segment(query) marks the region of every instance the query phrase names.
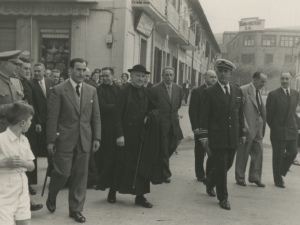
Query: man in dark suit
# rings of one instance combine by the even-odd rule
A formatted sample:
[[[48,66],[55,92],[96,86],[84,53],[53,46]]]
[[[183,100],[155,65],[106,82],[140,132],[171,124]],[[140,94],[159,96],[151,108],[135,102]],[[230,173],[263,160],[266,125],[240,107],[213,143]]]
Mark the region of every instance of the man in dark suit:
[[[282,177],[286,175],[293,161],[297,154],[297,148],[298,128],[295,116],[297,105],[299,104],[300,98],[299,92],[290,88],[290,85],[292,77],[290,72],[283,72],[280,77],[281,87],[273,91],[269,92],[267,99],[266,105],[267,115],[267,123],[270,128],[270,136],[273,152],[273,173],[275,186],[282,188],[285,188],[284,181]]]
[[[178,138],[183,136],[180,135],[181,129],[180,130],[178,110],[181,106],[182,99],[183,95],[181,87],[173,82],[174,76],[174,67],[165,67],[163,70],[163,76],[162,74],[163,81],[160,83],[155,85],[151,88],[151,92],[157,104],[158,109],[162,118],[163,134],[165,154],[164,155],[164,169],[165,183],[171,183],[170,177],[172,176],[169,165],[169,159],[176,149],[180,138]]]
[[[211,157],[208,157],[206,163],[206,173],[205,172],[203,164],[204,163],[204,159],[206,152],[201,143],[199,139],[200,129],[200,119],[203,109],[201,104],[202,104],[203,93],[204,89],[216,83],[217,81],[217,76],[214,70],[210,70],[205,73],[204,78],[205,79],[204,84],[197,88],[193,89],[190,100],[189,113],[190,120],[193,132],[194,132],[194,137],[195,145],[194,149],[195,159],[195,171],[197,180],[201,182],[206,183],[206,174],[209,174],[213,168],[213,162]]]
[[[192,88],[189,80],[187,79],[185,83],[183,83],[182,87],[183,89],[185,104],[187,104],[188,98],[190,91]]]
[[[35,190],[30,186],[37,184],[38,179],[37,172],[37,157],[38,147],[37,134],[41,129],[40,120],[37,114],[35,113],[34,117],[33,115],[32,123],[30,127],[26,133],[26,137],[27,137],[30,144],[30,147],[35,157],[34,161],[35,167],[34,171],[28,172],[26,173],[28,178],[29,190],[30,195],[34,195],[36,194],[36,190]],[[29,104],[37,111],[36,101],[33,100],[36,99],[36,94],[34,90],[31,82],[26,79],[26,76],[31,73],[31,67],[30,60],[26,58],[21,58],[19,59],[23,62],[20,67],[20,70],[18,70],[17,74],[22,83],[24,94],[24,100]],[[36,204],[33,202],[29,202],[31,203],[30,205],[31,211],[36,211],[44,207],[42,204]]]
[[[251,161],[249,171],[249,175],[248,179],[250,183],[255,183],[259,187],[263,187],[265,186],[261,181],[263,158],[263,145],[262,141],[264,136],[265,131],[266,119],[266,109],[261,97],[260,91],[265,85],[267,81],[267,76],[262,73],[258,71],[253,74],[253,81],[249,84],[242,86],[241,89],[243,93],[243,110],[245,118],[245,127],[247,131],[246,139],[246,143],[244,145],[240,145],[237,151],[235,171],[235,178],[238,185],[242,186],[246,186],[245,179],[245,175],[249,154],[251,157]]]
[[[231,167],[233,163],[235,154],[239,143],[244,145],[245,139],[244,117],[242,109],[242,99],[243,97],[241,89],[236,86],[229,83],[228,80],[235,65],[228,60],[218,59],[215,63],[218,79],[217,83],[205,89],[203,93],[203,112],[200,121],[200,140],[209,155],[212,154],[212,158],[214,163],[214,170],[208,175],[206,184],[207,192],[210,196],[215,196],[212,190],[216,184],[216,189],[220,207],[229,210],[231,209],[228,199],[227,184],[227,172]]]
[[[78,222],[83,223],[87,220],[81,213],[85,202],[88,171],[88,166],[90,151],[97,151],[100,145],[101,133],[101,128],[100,115],[98,103],[97,92],[95,88],[83,82],[86,68],[86,61],[80,58],[75,58],[70,61],[70,68],[71,72],[70,79],[54,87],[49,99],[47,127],[47,146],[49,153],[53,158],[53,162],[54,170],[51,177],[48,197],[46,203],[48,210],[53,213],[56,209],[56,198],[58,193],[65,185],[69,178],[69,216],[73,218]]]
[[[51,90],[55,85],[55,83],[51,80],[49,78],[45,78],[45,68],[44,64],[40,63],[38,63],[34,65],[34,78],[32,81],[33,86],[34,90],[36,93],[36,98],[32,100],[37,101],[33,104],[37,106],[36,111],[36,113],[40,119],[41,129],[38,134],[38,150],[39,148],[38,156],[47,157],[46,133],[47,111],[47,101],[50,95],[51,91]]]

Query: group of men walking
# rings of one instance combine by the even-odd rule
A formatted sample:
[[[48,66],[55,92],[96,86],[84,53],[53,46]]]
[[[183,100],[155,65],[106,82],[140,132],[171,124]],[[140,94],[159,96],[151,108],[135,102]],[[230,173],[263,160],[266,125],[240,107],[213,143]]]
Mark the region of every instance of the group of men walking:
[[[75,58],[70,61],[69,79],[57,85],[44,78],[45,68],[42,63],[34,64],[34,77],[32,81],[25,80],[25,73],[30,71],[30,61],[18,59],[20,51],[0,53],[1,64],[0,69],[0,105],[3,109],[7,104],[25,99],[36,111],[31,130],[27,133],[33,152],[47,150],[48,160],[53,166],[46,205],[50,212],[55,212],[57,196],[60,190],[69,182],[69,216],[81,223],[87,221],[82,214],[85,198],[90,164],[95,163],[99,177],[96,189],[101,190],[109,189],[107,201],[114,204],[117,200],[116,193],[136,195],[135,204],[148,208],[154,207],[143,195],[150,193],[150,184],[170,183],[172,174],[169,163],[169,159],[176,149],[183,137],[179,122],[178,110],[181,106],[183,95],[182,87],[174,83],[174,67],[164,67],[162,75],[162,82],[152,86],[144,85],[149,73],[143,65],[136,65],[129,70],[131,82],[121,88],[114,83],[110,68],[102,68],[103,84],[96,89],[84,82],[88,62],[81,58]],[[267,76],[259,72],[254,73],[252,82],[242,87],[229,83],[229,78],[236,65],[227,60],[221,59],[215,62],[216,71],[210,70],[205,74],[205,83],[192,91],[189,110],[190,119],[195,137],[195,168],[197,179],[205,184],[208,195],[217,196],[221,208],[231,209],[228,199],[227,182],[227,172],[233,164],[236,151],[236,181],[238,185],[245,186],[245,173],[249,154],[251,158],[249,173],[249,182],[261,187],[266,186],[261,182],[263,151],[262,141],[267,123],[271,129],[271,140],[273,151],[273,170],[275,186],[285,188],[283,179],[297,153],[298,127],[296,121],[296,108],[300,100],[299,92],[290,89],[291,73],[281,73],[281,87],[269,93],[265,108],[260,91],[266,83]],[[1,131],[6,130],[5,113],[0,113]],[[37,183],[35,170],[33,179],[32,184]],[[206,169],[202,165],[207,154]],[[32,204],[39,208],[43,206]],[[186,89],[191,86],[187,84]]]
[[[266,123],[270,126],[271,133],[270,137],[273,151],[273,173],[275,186],[285,188],[283,178],[288,172],[291,165],[297,154],[297,148],[298,130],[296,109],[299,104],[299,92],[290,88],[291,80],[291,73],[285,72],[280,75],[281,87],[273,91],[269,92],[265,106],[260,92],[267,82],[267,76],[259,71],[254,73],[252,82],[241,87],[229,83],[230,72],[235,69],[235,65],[228,60],[220,59],[215,62],[216,72],[212,71],[207,71],[205,75],[205,83],[192,91],[189,110],[190,119],[193,131],[195,135],[195,169],[197,180],[205,183],[208,195],[213,197],[217,196],[219,201],[220,207],[229,210],[231,209],[228,199],[227,182],[227,172],[233,164],[236,151],[237,153],[235,171],[235,175],[236,183],[241,186],[246,186],[245,177],[246,169],[249,156],[251,157],[248,179],[250,183],[254,183],[259,187],[266,187],[261,181],[263,158],[263,146],[262,141],[265,133]],[[203,165],[204,158],[207,153],[208,157],[206,163],[206,171],[204,170]],[[215,185],[217,193],[214,190]]]

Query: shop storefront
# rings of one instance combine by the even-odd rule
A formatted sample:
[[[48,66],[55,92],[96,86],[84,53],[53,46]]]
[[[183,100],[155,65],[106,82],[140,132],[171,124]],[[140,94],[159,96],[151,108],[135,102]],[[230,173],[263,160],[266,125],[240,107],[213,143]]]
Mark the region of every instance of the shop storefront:
[[[25,3],[18,1],[0,1],[0,51],[6,51],[15,49],[19,49],[26,52],[26,56],[32,59],[33,63],[37,62],[41,62],[45,64],[46,69],[56,69],[60,70],[62,76],[67,77],[69,61],[72,57],[76,55],[76,52],[81,51],[82,45],[85,41],[82,37],[82,33],[86,28],[86,20],[89,15],[91,4],[86,2],[82,3],[67,1],[69,3],[55,2],[51,1],[47,2],[31,2]]]

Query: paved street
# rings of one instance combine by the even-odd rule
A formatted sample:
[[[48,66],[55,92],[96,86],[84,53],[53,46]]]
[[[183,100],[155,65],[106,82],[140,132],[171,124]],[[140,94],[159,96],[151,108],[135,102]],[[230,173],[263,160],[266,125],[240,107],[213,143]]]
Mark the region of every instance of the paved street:
[[[234,165],[228,175],[228,181],[229,199],[232,209],[231,211],[224,210],[219,207],[217,199],[208,196],[205,191],[205,186],[201,183],[196,181],[194,173],[194,164],[193,141],[184,141],[179,148],[179,155],[175,155],[171,158],[172,182],[168,184],[159,185],[151,187],[151,193],[146,196],[150,202],[155,206],[151,209],[147,209],[134,205],[134,197],[129,195],[117,195],[117,204],[110,204],[106,202],[107,192],[88,190],[84,213],[87,219],[86,224],[120,224],[124,225],[137,224],[164,224],[168,225],[179,224],[212,224],[210,225],[223,224],[238,225],[242,224],[273,225],[298,225],[300,220],[299,207],[300,193],[299,189],[300,185],[300,167],[292,166],[291,171],[285,179],[286,188],[282,189],[275,187],[273,181],[271,159],[272,156],[269,141],[269,135],[267,131],[264,152],[263,183],[267,184],[265,188],[259,188],[254,185],[248,183],[246,187],[242,187],[235,184],[234,175]],[[43,198],[40,197],[46,166],[46,159],[39,159],[39,185],[35,186],[38,191],[38,195],[31,198],[36,202],[42,202],[45,208],[32,214],[32,225],[75,224],[77,223],[68,217],[67,189],[63,189],[60,193],[57,200],[57,211],[53,214],[49,213],[45,205],[47,193]],[[184,116],[181,121],[181,125],[185,136],[192,134],[189,130],[190,125],[187,113],[188,106],[183,106],[179,114]]]

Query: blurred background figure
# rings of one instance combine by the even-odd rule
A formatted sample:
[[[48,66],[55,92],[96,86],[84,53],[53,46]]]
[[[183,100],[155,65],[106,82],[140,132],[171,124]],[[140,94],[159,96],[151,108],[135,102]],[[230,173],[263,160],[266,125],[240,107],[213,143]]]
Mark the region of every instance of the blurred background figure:
[[[129,80],[129,75],[127,73],[123,73],[121,76],[121,77],[123,81],[123,85],[122,83],[123,88],[130,83]]]
[[[99,85],[103,84],[103,78],[104,77],[100,76],[99,81]]]
[[[122,80],[119,78],[118,77],[115,84],[120,87],[122,86]]]
[[[65,78],[64,77],[60,77],[59,79],[59,83],[61,83],[65,81]]]
[[[88,67],[87,66],[85,73],[84,82],[87,83],[89,82],[87,81],[89,81],[91,77],[91,73]]]
[[[144,87],[150,89],[153,85],[150,81],[149,83],[150,74],[146,74],[144,81]]]
[[[88,84],[96,88],[99,86],[99,80],[100,72],[97,70],[92,72],[90,80],[87,82]]]
[[[187,79],[185,83],[183,83],[182,87],[183,89],[184,95],[184,99],[186,106],[188,102],[188,98],[189,96],[190,90],[192,90],[192,88],[189,80]]]
[[[47,69],[45,72],[45,76],[44,74],[45,78],[50,78],[50,76],[52,72],[51,70]]]
[[[54,80],[55,85],[59,84],[60,82],[59,83],[60,79],[60,71],[56,69],[52,70],[52,72],[50,76],[50,78],[53,82]]]

